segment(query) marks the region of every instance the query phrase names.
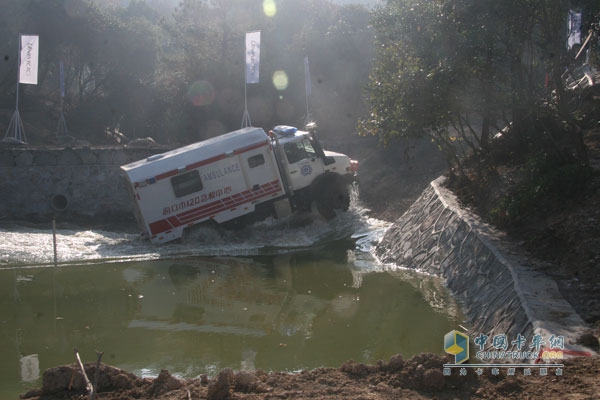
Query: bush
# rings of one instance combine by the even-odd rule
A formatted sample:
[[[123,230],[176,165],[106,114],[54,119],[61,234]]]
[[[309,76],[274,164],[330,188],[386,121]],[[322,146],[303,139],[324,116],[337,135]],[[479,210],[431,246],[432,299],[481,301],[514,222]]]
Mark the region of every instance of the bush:
[[[495,206],[490,209],[488,217],[493,223],[504,227],[519,223],[528,216],[537,213],[547,213],[559,207],[570,199],[577,197],[583,192],[592,176],[592,169],[588,166],[578,163],[575,159],[555,154],[542,153],[533,155],[522,167],[526,170],[525,178],[512,189],[507,196],[499,200]]]

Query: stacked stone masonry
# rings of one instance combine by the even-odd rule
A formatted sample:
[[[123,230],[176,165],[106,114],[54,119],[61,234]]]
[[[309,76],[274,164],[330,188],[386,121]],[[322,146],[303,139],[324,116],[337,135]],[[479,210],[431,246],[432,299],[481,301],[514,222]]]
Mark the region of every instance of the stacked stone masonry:
[[[0,149],[0,219],[16,219],[43,220],[54,217],[56,211],[51,202],[57,196],[62,196],[65,207],[60,214],[63,220],[76,219],[81,217],[98,219],[115,218],[132,218],[131,203],[119,167],[124,164],[164,151],[164,149],[148,148],[88,148],[42,148],[9,147]]]
[[[564,336],[566,347],[588,351],[575,343],[577,338],[589,328],[561,295],[554,281],[536,271],[532,261],[520,255],[520,251],[501,234],[479,220],[472,214],[459,206],[456,197],[442,186],[445,178],[441,177],[431,183],[421,196],[387,232],[376,251],[381,261],[394,264],[399,267],[414,269],[443,278],[449,288],[463,307],[465,314],[469,319],[470,333],[482,333],[491,338],[495,335],[505,334],[509,337],[515,337],[519,334],[528,337],[538,333],[547,338],[554,334]]]

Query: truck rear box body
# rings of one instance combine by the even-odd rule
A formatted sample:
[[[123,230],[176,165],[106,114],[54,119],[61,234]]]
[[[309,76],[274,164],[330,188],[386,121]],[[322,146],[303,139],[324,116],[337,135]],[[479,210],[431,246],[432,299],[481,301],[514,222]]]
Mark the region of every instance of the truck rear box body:
[[[134,205],[134,212],[139,223],[152,242],[163,243],[180,237],[186,227],[212,219],[218,224],[253,212],[256,205],[286,195],[269,136],[260,128],[248,127],[131,163],[121,167],[124,173]]]

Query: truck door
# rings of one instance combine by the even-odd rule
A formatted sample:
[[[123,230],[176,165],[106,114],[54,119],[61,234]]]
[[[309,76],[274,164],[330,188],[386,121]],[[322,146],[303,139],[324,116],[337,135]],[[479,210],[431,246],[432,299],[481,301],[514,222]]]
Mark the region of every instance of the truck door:
[[[259,151],[244,153],[242,160],[244,173],[248,182],[249,186],[255,190],[266,185],[272,185],[276,184],[280,186],[283,193],[283,183],[280,182],[279,174],[276,163],[271,152],[267,151],[267,146],[263,146]]]
[[[324,167],[322,159],[318,155],[316,151],[308,138],[304,138],[299,141],[289,142],[284,144],[284,150],[289,164],[288,168],[290,176],[290,181],[293,189],[296,190],[309,186],[313,180],[324,172]]]

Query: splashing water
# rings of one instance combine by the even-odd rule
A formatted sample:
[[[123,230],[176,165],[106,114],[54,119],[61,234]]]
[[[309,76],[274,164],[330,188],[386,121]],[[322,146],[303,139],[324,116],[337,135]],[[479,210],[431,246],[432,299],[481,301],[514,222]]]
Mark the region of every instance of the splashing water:
[[[283,253],[322,245],[333,241],[347,239],[354,240],[359,251],[369,253],[375,243],[379,241],[390,223],[366,217],[368,211],[359,203],[357,188],[351,192],[351,206],[349,212],[339,212],[332,221],[326,221],[316,214],[294,215],[288,218],[279,220],[270,218],[239,230],[227,230],[206,226],[196,227],[180,241],[155,246],[138,234],[97,230],[86,230],[60,229],[56,231],[57,253],[58,264],[111,262],[135,260],[147,260],[196,256],[222,255],[231,256],[245,256]],[[53,265],[54,257],[52,228],[16,226],[0,228],[0,233],[3,239],[0,243],[0,267],[24,267],[38,265]]]

